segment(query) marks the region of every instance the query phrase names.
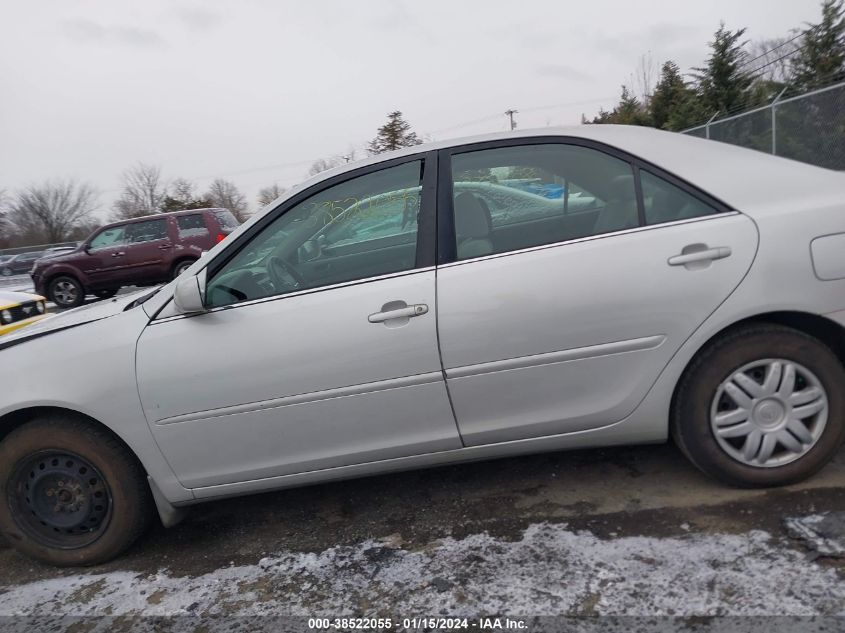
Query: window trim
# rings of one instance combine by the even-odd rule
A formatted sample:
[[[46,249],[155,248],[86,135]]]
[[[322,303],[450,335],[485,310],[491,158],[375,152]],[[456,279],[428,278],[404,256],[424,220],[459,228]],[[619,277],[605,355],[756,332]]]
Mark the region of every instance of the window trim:
[[[168,300],[150,321],[150,325],[176,320],[192,318],[221,311],[236,309],[269,302],[295,298],[316,293],[370,283],[383,280],[431,272],[436,270],[435,265],[416,268],[374,276],[350,281],[338,282],[334,284],[263,297],[215,307],[209,308],[203,312],[183,314],[175,314],[167,316],[160,316],[161,312],[173,301],[172,297]]]
[[[689,182],[646,160],[611,145],[589,139],[566,136],[535,136],[479,142],[445,148],[439,151],[438,223],[437,266],[453,263],[459,263],[575,242],[623,233],[710,218],[727,213],[737,212],[731,206]],[[534,145],[565,145],[582,147],[599,151],[629,164],[634,178],[639,227],[608,232],[584,237],[483,256],[458,260],[454,221],[452,167],[452,155],[495,149]],[[715,213],[690,219],[651,224],[646,224],[643,194],[640,179],[640,168],[645,170],[677,187],[715,210]]]
[[[415,272],[433,266],[435,257],[437,216],[436,212],[437,170],[438,157],[436,150],[384,161],[345,172],[321,181],[297,193],[267,213],[235,239],[233,243],[209,262],[205,269],[209,281],[256,237],[280,217],[305,200],[342,183],[373,173],[410,163],[419,162],[422,169],[420,210],[418,220],[415,266],[407,270],[361,278],[340,283],[281,294],[216,307],[209,310],[225,309],[248,305],[260,301],[273,300],[297,295],[301,293],[322,291],[351,284],[358,284],[395,275]]]
[[[671,226],[677,226],[701,222],[712,221],[718,218],[730,217],[742,215],[739,211],[731,210],[708,215],[671,221],[664,223],[641,226],[566,240],[557,242],[553,242],[507,251],[449,262],[444,264],[439,264],[437,268],[448,268],[486,260],[517,255],[555,248],[559,248],[575,244],[639,233]]]

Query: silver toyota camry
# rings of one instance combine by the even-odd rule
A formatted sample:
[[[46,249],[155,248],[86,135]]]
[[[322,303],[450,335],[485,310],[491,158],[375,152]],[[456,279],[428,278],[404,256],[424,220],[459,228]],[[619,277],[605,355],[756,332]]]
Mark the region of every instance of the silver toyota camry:
[[[585,126],[494,135],[418,146],[321,174],[297,187],[261,211],[166,287],[77,308],[0,340],[0,528],[10,543],[31,556],[59,565],[96,564],[118,555],[140,535],[156,512],[167,526],[177,523],[187,506],[210,499],[398,470],[544,451],[673,440],[697,468],[733,486],[777,486],[801,480],[826,465],[845,439],[845,175],[712,141],[636,127]]]

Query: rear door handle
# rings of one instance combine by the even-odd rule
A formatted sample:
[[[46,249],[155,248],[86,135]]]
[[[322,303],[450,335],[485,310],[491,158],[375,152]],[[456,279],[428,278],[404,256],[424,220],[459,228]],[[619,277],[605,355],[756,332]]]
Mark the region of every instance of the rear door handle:
[[[668,264],[672,266],[679,266],[697,262],[710,261],[725,258],[731,255],[731,248],[722,246],[704,249],[686,253],[682,253],[668,258]]]
[[[425,315],[428,311],[428,306],[425,304],[415,304],[407,306],[375,313],[368,316],[369,323],[379,323],[395,319],[410,318]]]
[[[169,244],[162,244],[164,245],[160,245],[158,248],[162,250],[167,250],[171,248],[171,245]]]

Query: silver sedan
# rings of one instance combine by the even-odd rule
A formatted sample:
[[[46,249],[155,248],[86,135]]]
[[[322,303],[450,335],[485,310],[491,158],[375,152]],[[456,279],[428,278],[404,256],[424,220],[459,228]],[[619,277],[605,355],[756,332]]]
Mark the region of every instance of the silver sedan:
[[[329,171],[293,189],[256,215],[166,287],[79,308],[50,318],[0,341],[0,528],[15,548],[58,565],[95,564],[118,555],[142,533],[156,510],[166,526],[176,523],[192,503],[223,497],[398,470],[542,451],[666,441],[670,436],[699,469],[734,486],[776,486],[801,480],[826,465],[845,438],[845,329],[845,175],[714,142],[639,127],[583,126],[569,129],[519,132],[417,146]]]

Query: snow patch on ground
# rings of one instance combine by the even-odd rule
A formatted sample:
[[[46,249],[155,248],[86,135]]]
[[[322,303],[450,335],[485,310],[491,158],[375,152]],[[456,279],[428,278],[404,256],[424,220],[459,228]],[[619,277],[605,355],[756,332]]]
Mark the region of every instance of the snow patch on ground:
[[[252,565],[232,566],[193,578],[177,577],[164,570],[148,575],[125,572],[83,574],[0,588],[0,615],[266,615],[423,614],[476,615],[480,613],[595,615],[845,615],[845,581],[833,570],[808,561],[805,555],[762,531],[739,534],[687,534],[675,538],[629,537],[603,540],[590,533],[570,531],[566,525],[540,524],[530,525],[519,540],[509,541],[481,533],[461,539],[446,538],[415,549],[405,548],[400,535],[347,546],[337,546],[318,553],[286,552],[264,558]]]

